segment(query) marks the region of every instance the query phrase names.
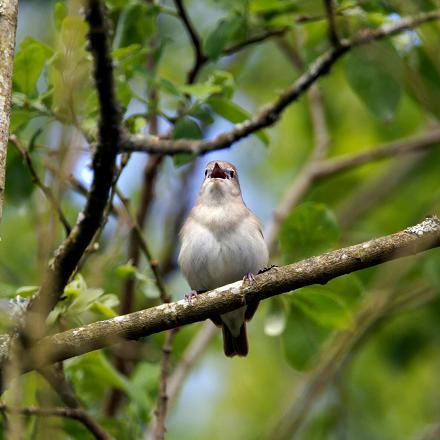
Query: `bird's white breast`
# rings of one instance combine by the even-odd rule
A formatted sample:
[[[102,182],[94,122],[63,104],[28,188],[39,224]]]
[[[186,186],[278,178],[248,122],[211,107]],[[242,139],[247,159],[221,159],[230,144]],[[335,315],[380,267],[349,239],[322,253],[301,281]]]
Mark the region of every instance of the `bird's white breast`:
[[[211,209],[207,218],[206,213],[200,213],[206,221],[200,222],[197,213],[191,218],[185,226],[182,235],[182,246],[179,258],[179,264],[192,289],[197,290],[209,290],[239,280],[248,273],[256,273],[267,264],[268,256],[267,248],[260,231],[258,220],[247,209],[235,218],[226,212],[217,212]]]

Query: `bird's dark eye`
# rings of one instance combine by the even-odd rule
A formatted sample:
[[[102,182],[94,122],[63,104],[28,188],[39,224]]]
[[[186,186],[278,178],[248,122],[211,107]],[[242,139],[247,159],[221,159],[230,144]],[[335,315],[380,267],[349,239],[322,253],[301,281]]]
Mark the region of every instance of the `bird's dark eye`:
[[[228,175],[229,173],[230,178],[234,178],[234,176],[235,174],[233,170],[228,170]]]
[[[208,174],[208,171],[206,168],[205,173],[205,178]]]

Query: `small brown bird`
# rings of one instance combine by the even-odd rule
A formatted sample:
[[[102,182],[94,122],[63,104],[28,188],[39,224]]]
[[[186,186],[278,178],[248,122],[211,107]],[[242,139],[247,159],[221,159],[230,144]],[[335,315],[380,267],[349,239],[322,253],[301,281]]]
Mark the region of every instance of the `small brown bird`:
[[[193,291],[200,292],[213,289],[245,278],[250,279],[268,264],[268,252],[258,218],[248,209],[243,201],[236,168],[231,163],[223,161],[211,161],[206,167],[205,176],[197,201],[180,233],[182,244],[178,260],[181,270]],[[222,327],[225,356],[247,356],[248,346],[245,322],[253,317],[259,302],[257,302],[224,314],[211,317],[215,324]]]

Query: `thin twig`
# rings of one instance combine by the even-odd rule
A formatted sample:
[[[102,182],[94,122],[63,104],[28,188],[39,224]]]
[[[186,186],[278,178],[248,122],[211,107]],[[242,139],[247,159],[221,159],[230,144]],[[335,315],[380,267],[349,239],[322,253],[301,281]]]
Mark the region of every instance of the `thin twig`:
[[[144,435],[145,440],[151,439],[154,440],[164,440],[166,431],[166,418],[168,410],[168,400],[167,383],[170,366],[170,362],[173,340],[179,328],[175,328],[170,330],[166,333],[165,340],[162,351],[164,352],[161,361],[160,368],[159,391],[156,408],[154,412],[155,418],[152,431],[147,431],[145,437]]]
[[[186,300],[166,304],[110,319],[94,323],[43,338],[37,342],[34,348],[27,351],[27,355],[22,364],[25,371],[105,347],[125,338],[134,339],[207,319],[214,314],[223,314],[251,303],[313,284],[324,284],[336,277],[369,267],[417,253],[440,246],[440,220],[436,217],[429,217],[422,222],[399,232],[301,261],[293,264],[274,269],[256,276],[255,282],[250,286],[240,281],[197,296],[189,306]],[[5,354],[0,352],[0,359]],[[37,355],[44,352],[44,356]]]
[[[189,17],[183,4],[183,0],[174,0],[175,5],[179,16],[183,23],[188,34],[190,38],[195,55],[193,65],[188,74],[186,82],[188,84],[193,84],[203,64],[207,61],[207,57],[203,54],[201,40],[192,23]]]
[[[319,78],[328,73],[332,66],[346,53],[355,47],[395,35],[408,29],[412,29],[425,23],[440,19],[440,9],[399,20],[374,29],[365,29],[350,40],[341,40],[338,48],[332,47],[315,61],[304,74],[299,77],[296,82],[284,91],[275,102],[265,107],[252,118],[236,125],[232,130],[222,133],[212,140],[202,140],[180,139],[176,140],[160,139],[151,139],[145,136],[125,134],[120,146],[121,151],[135,151],[166,154],[168,155],[180,153],[204,154],[206,152],[225,148],[259,130],[272,125],[278,121],[286,107],[300,98]]]
[[[58,217],[64,228],[67,237],[69,235],[72,229],[66,217],[65,216],[59,203],[52,191],[51,188],[44,184],[39,177],[36,171],[31,157],[28,150],[23,146],[15,135],[10,135],[9,140],[16,148],[22,156],[26,164],[34,184],[39,187],[57,214]]]
[[[333,0],[323,0],[324,5],[326,13],[328,23],[328,27],[329,39],[332,45],[336,47],[340,44],[337,30],[336,21],[335,15],[334,4]]]
[[[98,440],[111,440],[111,437],[96,424],[86,412],[81,409],[75,408],[66,408],[60,407],[48,408],[26,407],[11,407],[0,401],[0,412],[2,412],[27,416],[52,417],[61,417],[74,419],[82,423],[93,435]]]
[[[165,287],[162,279],[160,273],[157,260],[153,258],[145,239],[143,236],[142,230],[137,221],[131,213],[127,199],[124,196],[121,192],[119,188],[116,187],[115,191],[122,203],[129,217],[133,229],[136,233],[140,248],[144,254],[153,273],[159,291],[162,304],[171,302],[171,296],[167,291]]]

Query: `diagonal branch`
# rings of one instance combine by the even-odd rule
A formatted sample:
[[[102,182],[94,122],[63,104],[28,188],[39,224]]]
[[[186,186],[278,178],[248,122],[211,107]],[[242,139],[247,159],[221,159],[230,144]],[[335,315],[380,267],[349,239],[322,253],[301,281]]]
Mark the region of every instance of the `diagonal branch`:
[[[18,7],[18,0],[3,0],[0,6],[0,52],[1,56],[0,71],[0,221],[2,217],[3,198],[4,196],[5,180],[6,156],[9,131],[12,88],[12,77],[13,63],[15,44]]]
[[[266,237],[269,249],[273,252],[275,248],[278,232],[281,225],[294,207],[308,191],[314,182],[355,168],[371,162],[388,158],[399,157],[407,154],[418,153],[440,146],[440,128],[429,131],[425,134],[407,139],[398,140],[382,146],[374,147],[362,152],[335,158],[318,161],[312,161],[301,172],[292,184],[286,191],[281,201],[274,212],[273,219],[267,228]]]
[[[285,108],[297,100],[322,76],[328,73],[331,67],[346,53],[355,47],[392,36],[409,29],[412,29],[425,23],[436,20],[440,20],[440,9],[430,12],[399,20],[375,29],[366,29],[350,40],[341,40],[339,46],[331,48],[315,61],[303,75],[299,77],[295,83],[284,91],[275,102],[262,109],[256,116],[235,126],[231,131],[220,134],[212,140],[199,140],[181,139],[177,140],[153,139],[140,135],[130,135],[126,133],[120,146],[120,151],[137,151],[153,153],[170,154],[184,153],[201,154],[211,151],[226,148],[262,128],[270,126],[279,120]]]
[[[37,342],[33,349],[28,351],[28,359],[23,359],[24,371],[62,360],[108,346],[118,341],[122,338],[135,339],[207,319],[214,314],[222,314],[236,309],[256,300],[261,300],[313,284],[324,284],[336,277],[379,264],[440,246],[440,220],[436,217],[429,217],[421,223],[396,233],[353,246],[337,250],[282,267],[273,269],[256,277],[256,281],[251,286],[240,281],[200,295],[189,305],[186,300],[166,304],[103,321],[96,322],[85,326],[44,338]]]

